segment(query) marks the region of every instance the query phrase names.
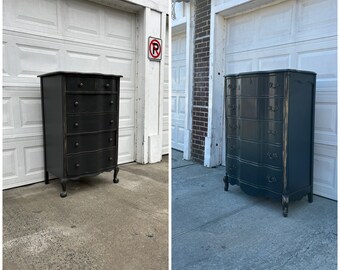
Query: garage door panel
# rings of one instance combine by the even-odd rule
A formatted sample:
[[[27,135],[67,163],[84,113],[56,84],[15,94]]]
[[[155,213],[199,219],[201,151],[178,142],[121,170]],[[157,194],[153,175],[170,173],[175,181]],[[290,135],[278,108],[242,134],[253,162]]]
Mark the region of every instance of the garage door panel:
[[[24,137],[29,136],[38,136],[42,134],[41,100],[40,89],[38,88],[21,88],[17,87],[13,88],[4,87],[3,99],[4,105],[3,112],[3,116],[4,127],[3,132],[4,138]]]
[[[6,16],[4,16],[4,25],[24,29],[32,29],[36,31],[54,33],[52,34],[57,34],[58,30],[58,7],[59,1],[51,0],[36,0],[32,1],[22,0],[4,0],[4,6],[10,9],[5,12]]]
[[[65,1],[62,8],[64,19],[65,35],[69,35],[69,36],[87,39],[100,38],[100,9],[94,8],[94,5],[88,2],[84,1]]]
[[[65,53],[64,62],[65,69],[63,70],[76,70],[80,72],[90,72],[94,70],[100,70],[101,62],[100,64],[101,57],[99,53],[96,53],[92,50],[93,53],[89,53],[86,49],[87,48],[82,48],[76,51],[75,51],[67,49]]]
[[[285,54],[283,55],[270,56],[264,57],[260,57],[258,60],[258,65],[260,70],[267,70],[280,69],[284,69],[291,66],[291,55],[289,54]]]
[[[337,10],[336,1],[332,0],[303,0],[298,2],[298,7],[297,15],[298,13],[297,27],[297,38],[316,37],[321,37],[329,35],[329,33],[337,33],[336,17],[337,19]]]
[[[4,172],[3,177],[3,188],[9,188],[32,183],[43,181],[43,149],[42,136],[40,136],[32,139],[26,138],[24,140],[12,139],[9,140],[3,144],[3,168]]]
[[[118,164],[130,162],[134,160],[135,159],[133,150],[132,152],[130,147],[135,145],[134,126],[133,128],[129,128],[121,129],[119,131],[118,154]]]
[[[315,142],[321,144],[337,146],[337,105],[336,101],[337,97],[337,92],[330,92],[328,93],[318,93],[316,97],[315,116]]]
[[[135,113],[134,108],[135,108],[134,97],[134,92],[129,92],[125,91],[120,93],[119,112],[120,116],[119,119],[119,126],[120,128],[133,127],[135,126],[135,116],[134,118]]]
[[[337,181],[336,177],[337,173],[337,167],[336,148],[319,144],[315,144],[314,151],[314,190],[316,190],[319,195],[327,197],[333,199],[337,200]]]

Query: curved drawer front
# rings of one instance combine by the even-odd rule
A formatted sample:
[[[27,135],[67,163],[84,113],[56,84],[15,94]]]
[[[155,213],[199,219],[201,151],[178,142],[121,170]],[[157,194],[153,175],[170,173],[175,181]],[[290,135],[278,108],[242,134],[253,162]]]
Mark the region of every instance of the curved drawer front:
[[[97,131],[117,129],[118,125],[118,123],[117,116],[111,113],[107,113],[109,114],[102,114],[98,115],[94,114],[70,115],[68,116],[67,121],[67,133],[93,132]]]
[[[276,74],[269,74],[258,76],[241,76],[236,79],[236,95],[245,97],[274,96],[278,96],[280,97],[284,96],[284,76],[281,72]]]
[[[77,153],[85,151],[92,151],[100,149],[115,147],[117,147],[117,131],[109,131],[111,132],[106,132],[94,134],[71,135],[68,135],[67,138],[66,144],[67,149],[66,151],[68,154]]]
[[[118,104],[117,98],[117,94],[99,94],[95,95],[89,94],[68,94],[66,98],[66,107],[67,113],[95,112],[117,112]]]
[[[74,92],[81,91],[104,91],[117,92],[117,84],[115,79],[113,78],[100,78],[96,77],[76,76],[69,76],[67,77],[66,78],[66,91]]]
[[[283,118],[283,98],[240,98],[236,101],[232,101],[237,105],[233,106],[239,110],[238,114],[242,118],[254,119],[267,120],[272,120],[281,121]]]
[[[265,164],[273,166],[280,168],[282,167],[282,145],[275,145],[242,140],[233,138],[227,138],[227,156],[231,156],[238,157],[243,160],[252,162],[260,164]]]
[[[227,136],[230,137],[240,138],[240,139],[270,143],[281,144],[282,140],[283,124],[279,121],[264,121],[266,120],[260,121],[243,119],[229,118],[227,120]]]
[[[276,192],[282,192],[283,184],[283,172],[279,169],[274,169],[265,167],[260,165],[256,165],[245,162],[232,158],[227,158],[227,174],[231,177],[236,178],[245,183],[256,186],[259,188],[264,188]]]
[[[93,152],[85,153],[77,155],[69,156],[67,158],[66,164],[67,176],[76,176],[84,174],[89,174],[99,172],[103,170],[112,168],[117,165],[117,148],[112,149],[108,150]]]
[[[239,110],[239,106],[238,108],[239,105],[237,103],[237,99],[235,98],[227,98],[226,101],[226,109],[227,115],[228,117],[230,116],[234,116],[234,118]]]

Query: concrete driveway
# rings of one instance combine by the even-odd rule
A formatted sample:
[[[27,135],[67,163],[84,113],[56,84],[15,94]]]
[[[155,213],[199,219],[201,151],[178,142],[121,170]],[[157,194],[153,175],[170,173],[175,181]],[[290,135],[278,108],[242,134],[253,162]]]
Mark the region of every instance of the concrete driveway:
[[[288,217],[282,217],[281,202],[248,196],[236,186],[230,186],[228,192],[224,192],[224,184],[222,180],[225,173],[225,167],[208,168],[192,162],[181,161],[181,152],[173,151],[172,174],[172,270],[184,269],[188,270],[193,269],[220,269],[243,270],[247,269],[266,270],[282,269],[301,270],[310,269],[321,270],[337,270],[337,202],[314,195],[314,203],[308,204],[306,196],[300,201],[290,203]]]
[[[51,180],[49,185],[41,183],[9,190],[3,192],[3,269],[13,270],[20,269],[73,269],[102,269],[106,270],[119,269],[168,269],[168,166],[167,157],[163,157],[163,162],[150,165],[129,164],[120,166],[119,184],[112,184],[112,173],[104,173],[96,177],[83,178],[77,181],[69,181],[67,186],[68,196],[63,199],[59,197],[61,187],[58,180]]]

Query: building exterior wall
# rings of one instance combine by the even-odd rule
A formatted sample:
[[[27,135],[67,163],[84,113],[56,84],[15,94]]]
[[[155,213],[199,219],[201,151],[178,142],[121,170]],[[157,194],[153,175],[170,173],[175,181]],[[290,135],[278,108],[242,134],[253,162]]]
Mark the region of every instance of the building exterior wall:
[[[210,22],[211,0],[197,0],[195,3],[195,21],[194,46],[194,50],[193,93],[192,122],[192,149],[191,156],[193,160],[203,163],[204,161],[204,151],[205,137],[207,136],[208,124],[208,114],[209,92],[209,61],[210,39]]]

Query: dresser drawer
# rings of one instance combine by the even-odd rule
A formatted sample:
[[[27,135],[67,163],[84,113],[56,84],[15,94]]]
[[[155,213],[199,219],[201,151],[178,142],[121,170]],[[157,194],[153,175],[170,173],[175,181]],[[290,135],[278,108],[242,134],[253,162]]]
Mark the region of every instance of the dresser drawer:
[[[229,96],[226,100],[226,109],[227,115],[228,117],[233,116],[235,117],[239,108],[237,107],[239,106],[236,98],[229,98]]]
[[[67,113],[95,112],[117,112],[118,106],[118,99],[117,94],[99,94],[95,95],[91,94],[67,94],[66,99],[66,107]]]
[[[251,164],[246,162],[240,162],[239,166],[240,168],[240,177],[239,177],[241,181],[253,185],[275,192],[282,192],[283,184],[283,174],[281,170],[272,169],[258,165]]]
[[[76,155],[68,156],[66,162],[66,166],[67,176],[76,176],[84,174],[89,174],[99,172],[103,170],[112,168],[117,165],[117,148],[112,148],[114,149],[85,153]]]
[[[117,84],[115,79],[111,78],[100,78],[96,77],[78,76],[67,76],[66,79],[66,91],[69,92],[77,92],[100,91],[104,91],[117,92]]]
[[[117,129],[118,121],[117,116],[111,113],[105,114],[91,114],[69,115],[67,118],[67,133],[74,133],[91,132]]]
[[[283,118],[283,98],[267,98],[261,97],[253,98],[255,97],[249,98],[240,98],[236,102],[236,100],[229,101],[233,103],[235,108],[239,109],[238,115],[242,118],[254,119],[265,120],[272,120],[281,121]]]
[[[235,125],[239,127],[239,138],[247,140],[257,141],[261,142],[281,144],[282,140],[283,123],[278,121],[267,121],[265,120],[261,121],[243,119],[239,119]]]
[[[266,74],[268,75],[255,76],[243,75],[236,79],[236,95],[246,97],[260,97],[269,96],[273,97],[275,96],[282,97],[284,94],[284,74]]]
[[[92,134],[70,135],[67,136],[66,145],[66,149],[67,154],[77,153],[87,151],[92,151],[106,148],[117,147],[117,131],[112,131],[108,132],[105,132]]]

